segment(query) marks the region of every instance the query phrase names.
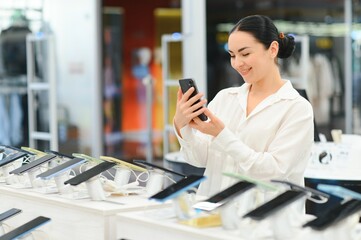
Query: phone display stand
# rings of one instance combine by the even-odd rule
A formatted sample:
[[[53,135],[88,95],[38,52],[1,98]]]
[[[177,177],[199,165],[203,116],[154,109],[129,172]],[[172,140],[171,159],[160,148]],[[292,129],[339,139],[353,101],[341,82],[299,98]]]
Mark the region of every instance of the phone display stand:
[[[310,228],[305,228],[298,234],[293,237],[294,240],[302,240],[306,239],[321,240],[340,240],[338,239],[347,240],[357,240],[361,239],[361,235],[357,229],[358,222],[360,217],[358,213],[351,216],[338,223],[333,225],[325,230],[321,231],[314,230]],[[307,219],[310,220],[312,219]]]
[[[254,189],[250,189],[222,206],[220,209],[220,213],[222,225],[223,229],[228,230],[233,230],[241,228],[241,226],[249,224],[248,223],[248,219],[242,219],[239,217],[243,215],[247,212],[250,211],[253,205],[255,198],[256,191]]]
[[[223,229],[228,230],[235,230],[239,228],[240,227],[239,224],[240,221],[238,213],[237,212],[236,201],[235,199],[223,205],[220,209],[220,213],[221,221]]]
[[[114,168],[116,169],[116,171],[114,179],[115,184],[116,182],[117,187],[121,187],[129,183],[131,172],[131,170],[127,167],[122,166],[118,166]]]
[[[73,192],[73,188],[70,186],[64,184],[65,181],[68,180],[68,170],[67,172],[60,174],[54,177],[54,180],[59,193],[60,194],[68,194]]]
[[[45,186],[45,182],[38,178],[36,178],[37,175],[41,173],[40,167],[35,167],[35,168],[28,171],[27,172],[28,177],[30,182],[31,187],[34,188],[38,188],[43,187]]]
[[[164,172],[160,170],[156,169],[154,170],[149,171],[149,178],[146,185],[146,192],[148,196],[154,195],[163,189],[164,181]]]
[[[284,207],[270,216],[269,216],[268,220],[272,226],[272,231],[275,239],[284,240],[292,239],[296,236],[300,234],[303,229],[300,227],[305,219],[305,215],[302,211],[300,204],[301,201],[305,201],[306,197],[304,196],[292,203]]]
[[[4,233],[5,235],[5,232],[2,222],[0,222],[0,235],[1,237]]]
[[[100,181],[99,176],[96,176],[90,179],[85,182],[90,198],[95,201],[101,201],[106,199],[105,194]]]
[[[7,183],[5,184],[7,185],[11,185],[15,184],[19,182],[17,176],[9,174],[9,173],[11,170],[9,165],[4,165],[6,166],[0,167],[2,168],[2,172],[3,182]]]
[[[194,208],[192,208],[192,195],[187,193],[188,192],[184,192],[177,197],[172,200],[174,209],[176,215],[179,220],[186,220],[191,218],[195,216],[196,214],[196,212]]]

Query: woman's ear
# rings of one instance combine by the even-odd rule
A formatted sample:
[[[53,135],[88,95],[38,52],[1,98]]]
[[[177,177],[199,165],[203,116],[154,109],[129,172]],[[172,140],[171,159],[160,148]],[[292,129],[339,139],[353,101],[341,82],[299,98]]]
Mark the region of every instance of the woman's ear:
[[[277,41],[273,41],[270,45],[269,50],[272,57],[272,58],[276,58],[278,54],[279,48],[279,43]]]

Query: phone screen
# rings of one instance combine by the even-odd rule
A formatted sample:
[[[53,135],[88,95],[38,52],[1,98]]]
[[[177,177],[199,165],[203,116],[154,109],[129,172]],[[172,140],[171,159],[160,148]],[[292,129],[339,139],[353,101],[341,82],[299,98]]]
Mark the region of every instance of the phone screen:
[[[0,235],[0,240],[5,240],[20,239],[20,238],[25,236],[31,232],[32,231],[49,221],[50,221],[50,218],[40,216],[20,226],[5,234],[1,236]]]
[[[12,154],[6,157],[0,161],[0,167],[4,166],[18,159],[26,156],[27,154],[23,152],[18,152],[14,154]]]
[[[78,158],[74,158],[70,160],[69,160],[64,163],[59,165],[44,172],[36,176],[43,179],[49,179],[52,177],[54,177],[64,172],[69,169],[74,167],[87,161],[84,159]]]
[[[208,199],[204,201],[199,202],[193,205],[193,209],[194,208],[207,211],[211,211],[221,206],[228,201],[252,188],[256,186],[254,183],[252,183],[244,181],[240,181],[228,188],[214,195]]]
[[[303,225],[303,227],[311,227],[312,229],[319,230],[323,230],[332,225],[360,211],[361,209],[361,201],[359,200],[352,199],[342,204],[339,204],[333,207],[329,210],[325,212],[318,217],[313,220],[310,221]]]
[[[18,168],[11,171],[10,174],[21,174],[34,168],[51,160],[57,156],[54,155],[46,155],[44,156],[39,158]]]
[[[174,198],[182,193],[195,186],[205,179],[205,176],[191,175],[190,175],[185,178],[184,178],[177,182],[169,186],[163,190],[150,197],[149,199],[152,199],[163,202],[168,200]]]
[[[191,98],[197,94],[198,94],[198,89],[194,80],[192,79],[180,79],[179,82],[179,84],[181,88],[183,94],[187,91],[188,91],[189,88],[194,87],[194,91],[193,92],[189,98]],[[202,113],[198,116],[202,121],[206,121],[208,119],[206,115]],[[197,100],[194,104],[195,104],[201,101],[199,100]],[[198,110],[201,108],[197,109]]]
[[[114,157],[105,156],[101,156],[100,159],[106,161],[118,164],[118,165],[122,165],[131,169],[135,171],[145,172],[148,170],[139,166],[122,160],[114,158]]]
[[[77,185],[88,180],[93,177],[107,170],[116,165],[115,163],[107,162],[103,162],[93,167],[88,170],[83,172],[68,180],[64,182],[64,184]]]
[[[47,150],[44,152],[50,153],[62,158],[67,158],[72,159],[75,157],[68,155],[55,151],[51,150]]]
[[[10,209],[0,214],[0,222],[1,222],[8,219],[9,218],[16,215],[17,214],[21,212],[21,210],[19,209],[14,208]]]
[[[277,196],[271,200],[262,205],[243,216],[245,217],[249,217],[256,220],[262,220],[283,207],[286,206],[300,198],[304,196],[306,193],[302,191],[301,191],[288,190]]]
[[[224,190],[213,196],[207,200],[205,201],[216,203],[221,202],[240,193],[244,192],[256,186],[255,184],[249,182],[243,181],[241,181]]]
[[[305,186],[301,186],[288,181],[280,180],[271,180],[271,182],[274,182],[283,184],[288,185],[291,189],[296,190],[300,190],[305,191],[311,193],[313,198],[321,198],[319,197],[329,198],[329,195],[323,192]]]
[[[156,165],[143,160],[134,160],[133,162],[137,164],[155,169],[158,169],[163,171],[166,172],[177,175],[182,177],[186,177],[186,176],[180,173],[172,171],[172,170]]]

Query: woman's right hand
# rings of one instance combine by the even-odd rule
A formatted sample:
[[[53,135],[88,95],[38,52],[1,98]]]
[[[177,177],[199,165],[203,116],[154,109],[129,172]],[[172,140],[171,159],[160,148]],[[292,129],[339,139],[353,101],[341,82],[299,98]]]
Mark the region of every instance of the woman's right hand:
[[[186,93],[182,94],[182,92],[180,88],[178,90],[177,95],[177,99],[176,110],[174,118],[174,123],[178,133],[180,136],[180,132],[179,130],[185,126],[195,118],[199,115],[204,112],[205,108],[203,105],[205,105],[207,101],[206,99],[201,100],[203,94],[199,93],[193,97],[189,99],[189,98],[195,89],[192,86]],[[195,104],[194,103],[198,100],[200,100],[200,102]],[[196,109],[201,108],[198,110]]]

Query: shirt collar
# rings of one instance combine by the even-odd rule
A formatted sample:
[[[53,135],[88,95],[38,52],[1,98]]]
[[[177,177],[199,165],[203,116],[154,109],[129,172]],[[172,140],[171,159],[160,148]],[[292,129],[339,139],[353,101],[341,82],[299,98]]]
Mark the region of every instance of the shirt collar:
[[[292,99],[297,98],[299,94],[298,93],[293,87],[291,82],[288,80],[284,80],[286,81],[285,83],[274,95],[280,99]],[[247,95],[247,94],[249,90],[250,84],[246,83],[245,82],[242,86],[238,87],[231,88],[229,92],[231,94],[238,94],[238,93],[242,95],[243,94]]]

